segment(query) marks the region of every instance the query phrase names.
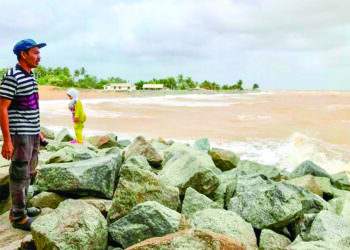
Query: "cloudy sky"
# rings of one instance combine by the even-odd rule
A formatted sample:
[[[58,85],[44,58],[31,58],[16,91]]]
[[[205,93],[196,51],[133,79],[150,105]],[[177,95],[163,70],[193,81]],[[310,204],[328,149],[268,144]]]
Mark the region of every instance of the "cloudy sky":
[[[234,84],[237,80],[242,79],[245,87],[250,87],[254,83],[258,83],[262,89],[316,89],[349,90],[350,83],[350,0],[307,0],[303,1],[287,0],[123,0],[41,0],[0,0],[0,68],[9,67],[17,62],[12,50],[14,43],[25,38],[31,38],[38,42],[45,42],[49,45],[41,50],[42,59],[41,64],[47,67],[68,66],[71,70],[85,67],[88,74],[100,77],[119,76],[131,82],[176,76],[182,74],[200,82],[204,80],[214,81],[220,84]]]

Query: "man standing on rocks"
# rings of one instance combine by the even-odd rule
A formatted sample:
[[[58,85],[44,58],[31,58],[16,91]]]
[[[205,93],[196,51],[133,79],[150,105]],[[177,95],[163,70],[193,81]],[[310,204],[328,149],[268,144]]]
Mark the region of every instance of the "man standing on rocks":
[[[17,57],[18,63],[15,67],[10,69],[4,76],[1,82],[0,91],[0,123],[3,136],[2,156],[6,159],[11,161],[9,173],[10,179],[10,192],[12,203],[10,214],[10,219],[13,227],[29,231],[33,221],[32,217],[36,216],[41,213],[41,208],[26,208],[26,199],[30,181],[38,162],[39,140],[44,140],[40,132],[39,100],[37,83],[31,70],[39,65],[40,55],[39,49],[47,45],[44,43],[37,44],[32,38],[19,41],[12,50]]]

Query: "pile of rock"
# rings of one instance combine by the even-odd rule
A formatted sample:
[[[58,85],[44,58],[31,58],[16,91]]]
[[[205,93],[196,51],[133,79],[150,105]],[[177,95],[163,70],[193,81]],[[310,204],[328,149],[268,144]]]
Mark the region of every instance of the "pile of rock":
[[[54,136],[52,132],[45,129],[50,144],[45,148],[41,149],[40,160],[35,181],[30,187],[28,204],[44,208],[42,215],[38,216],[32,225],[32,231],[28,233],[12,229],[8,221],[9,200],[8,195],[8,166],[0,167],[0,248],[7,246],[29,249],[215,249],[333,249],[350,249],[350,178],[347,172],[331,175],[320,167],[309,161],[303,162],[291,173],[282,175],[276,167],[240,160],[233,152],[211,147],[207,139],[197,140],[193,146],[156,139],[148,141],[140,135],[132,142],[125,140],[120,142],[114,134],[90,137],[83,145],[73,145],[68,142],[71,138],[68,131],[64,129]]]

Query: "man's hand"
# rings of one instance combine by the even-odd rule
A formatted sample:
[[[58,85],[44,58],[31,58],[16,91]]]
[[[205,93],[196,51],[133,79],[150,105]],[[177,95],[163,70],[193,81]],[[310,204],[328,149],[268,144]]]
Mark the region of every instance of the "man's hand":
[[[78,118],[74,117],[73,120],[75,123],[78,122]]]
[[[2,148],[2,152],[1,153],[4,158],[8,160],[11,160],[14,150],[14,149],[13,145],[11,141],[7,141],[5,142],[4,140]]]
[[[8,109],[11,103],[11,100],[0,98],[0,124],[3,136],[3,143],[2,150],[1,154],[5,159],[10,160],[14,151],[14,148],[11,139],[9,128]]]
[[[41,132],[39,132],[39,137],[40,141],[45,141],[45,139]]]

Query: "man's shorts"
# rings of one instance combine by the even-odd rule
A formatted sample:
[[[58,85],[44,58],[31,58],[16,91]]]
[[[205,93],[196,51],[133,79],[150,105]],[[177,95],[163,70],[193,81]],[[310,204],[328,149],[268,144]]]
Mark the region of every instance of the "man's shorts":
[[[11,135],[11,138],[14,149],[14,152],[11,160],[10,171],[10,176],[11,180],[17,181],[29,179],[33,174],[38,163],[39,141],[39,135]]]

